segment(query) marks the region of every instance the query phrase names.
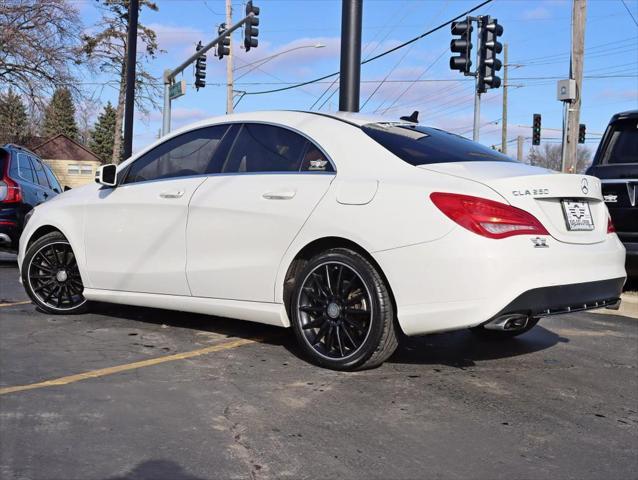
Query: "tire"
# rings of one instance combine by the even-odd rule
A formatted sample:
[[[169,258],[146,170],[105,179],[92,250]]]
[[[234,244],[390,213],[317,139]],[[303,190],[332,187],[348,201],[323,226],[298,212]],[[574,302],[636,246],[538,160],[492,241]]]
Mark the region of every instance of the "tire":
[[[73,251],[67,239],[59,232],[52,232],[43,236],[28,247],[22,266],[22,281],[26,291],[31,299],[42,311],[52,314],[77,314],[87,312],[88,304],[82,293],[84,288]]]
[[[535,318],[528,320],[527,325],[523,329],[510,331],[503,331],[486,329],[485,327],[481,326],[470,328],[471,332],[480,337],[489,340],[500,340],[513,338],[523,334],[529,331],[537,325],[539,318]]]
[[[362,370],[378,366],[391,356],[398,346],[398,342],[394,308],[388,287],[377,269],[363,256],[352,250],[344,248],[334,248],[321,253],[310,260],[296,275],[289,309],[296,337],[306,357],[317,365],[335,370]]]

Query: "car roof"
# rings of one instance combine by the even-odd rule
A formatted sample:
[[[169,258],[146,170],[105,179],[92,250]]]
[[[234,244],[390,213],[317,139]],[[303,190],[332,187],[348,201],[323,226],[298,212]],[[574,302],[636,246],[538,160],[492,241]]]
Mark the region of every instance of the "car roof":
[[[182,130],[187,130],[216,123],[227,122],[244,122],[251,121],[281,123],[281,124],[294,123],[304,118],[319,116],[336,120],[358,127],[372,123],[399,123],[412,124],[393,117],[378,115],[349,112],[319,112],[295,110],[267,110],[261,111],[235,113],[211,117],[195,123],[185,126]]]
[[[630,110],[628,111],[620,112],[614,115],[612,118],[611,122],[621,119],[625,119],[630,118],[628,119],[638,118],[638,110]]]

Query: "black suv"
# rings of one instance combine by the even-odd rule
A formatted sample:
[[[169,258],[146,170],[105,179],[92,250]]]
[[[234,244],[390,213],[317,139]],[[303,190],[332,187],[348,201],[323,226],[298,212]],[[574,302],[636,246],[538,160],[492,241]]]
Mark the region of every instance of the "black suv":
[[[22,147],[12,144],[8,144],[0,147],[0,250],[17,251],[19,238],[23,228],[25,215],[36,206],[62,192],[62,188],[50,168],[34,153]]]
[[[620,239],[625,245],[627,252],[626,270],[630,277],[638,277],[638,110],[634,110],[617,114],[613,116],[598,148],[592,164],[587,173],[601,179],[604,200],[609,209],[613,224]]]

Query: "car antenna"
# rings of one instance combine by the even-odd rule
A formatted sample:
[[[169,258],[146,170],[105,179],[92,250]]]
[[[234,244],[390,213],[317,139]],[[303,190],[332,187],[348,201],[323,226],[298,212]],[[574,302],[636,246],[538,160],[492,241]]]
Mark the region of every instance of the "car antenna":
[[[404,116],[400,117],[400,121],[401,120],[413,123],[418,123],[418,117],[419,113],[418,111],[414,111],[410,116]]]

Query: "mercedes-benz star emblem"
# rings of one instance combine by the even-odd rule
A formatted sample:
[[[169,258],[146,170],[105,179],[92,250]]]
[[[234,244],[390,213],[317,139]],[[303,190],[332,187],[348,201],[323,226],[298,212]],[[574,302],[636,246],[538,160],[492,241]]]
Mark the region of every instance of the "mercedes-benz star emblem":
[[[587,178],[583,178],[581,181],[581,189],[583,194],[587,195],[589,191],[589,187]]]

